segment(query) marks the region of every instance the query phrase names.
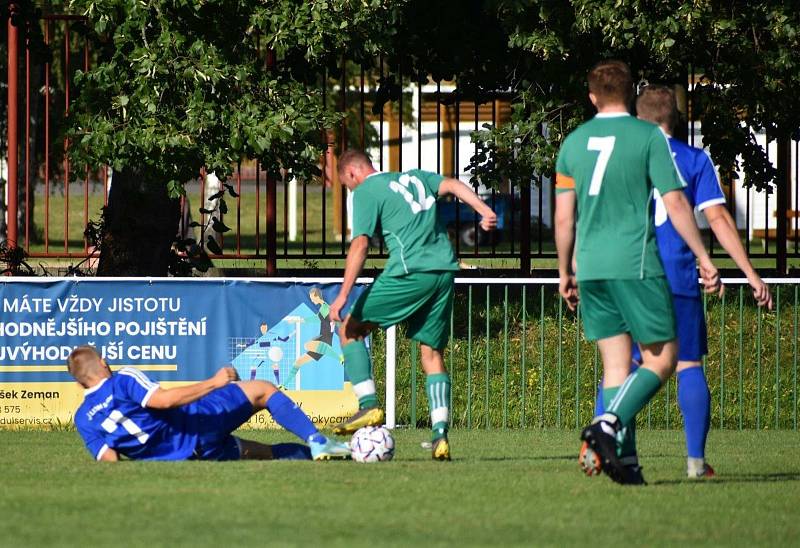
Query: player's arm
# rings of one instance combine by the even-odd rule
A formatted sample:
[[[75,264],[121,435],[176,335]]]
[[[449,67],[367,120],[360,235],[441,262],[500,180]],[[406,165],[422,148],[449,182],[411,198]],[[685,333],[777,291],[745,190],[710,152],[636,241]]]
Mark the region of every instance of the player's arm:
[[[672,224],[697,258],[701,275],[703,279],[706,293],[722,292],[722,287],[718,271],[711,261],[702,241],[694,216],[693,211],[682,189],[676,189],[662,194],[662,199]]]
[[[754,296],[759,306],[766,306],[772,310],[772,297],[768,287],[763,281],[753,267],[742,244],[733,218],[724,205],[718,204],[702,209],[711,228],[717,239],[739,268],[745,275],[753,291]]]
[[[190,403],[199,399],[216,389],[224,386],[233,381],[238,380],[238,376],[235,369],[231,367],[223,367],[214,376],[206,380],[186,386],[167,389],[159,388],[155,390],[146,403],[146,407],[156,409],[166,409],[173,408]]]
[[[558,258],[559,280],[559,292],[566,301],[569,308],[574,311],[578,303],[578,291],[573,269],[573,257],[575,238],[575,224],[576,192],[569,190],[557,191],[554,227],[555,231],[555,240]]]
[[[362,234],[354,238],[351,242],[346,259],[345,270],[342,284],[338,295],[330,306],[329,313],[329,317],[334,321],[342,321],[340,313],[346,303],[350,292],[360,274],[367,257],[369,241],[366,235]]]
[[[480,224],[481,228],[486,231],[493,230],[497,225],[497,217],[494,211],[470,188],[458,179],[450,178],[446,178],[439,183],[438,194],[440,196],[452,195],[468,205],[482,217]]]

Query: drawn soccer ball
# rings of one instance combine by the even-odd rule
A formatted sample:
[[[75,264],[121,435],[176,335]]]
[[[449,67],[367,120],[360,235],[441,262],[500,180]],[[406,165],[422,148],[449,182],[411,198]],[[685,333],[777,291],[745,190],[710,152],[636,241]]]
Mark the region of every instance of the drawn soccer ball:
[[[356,431],[353,435],[350,443],[352,459],[357,462],[364,463],[368,463],[392,460],[394,453],[394,440],[389,430],[382,426],[367,426]]]
[[[268,357],[271,361],[276,363],[280,361],[283,356],[283,352],[281,348],[276,346],[271,346],[268,351]]]

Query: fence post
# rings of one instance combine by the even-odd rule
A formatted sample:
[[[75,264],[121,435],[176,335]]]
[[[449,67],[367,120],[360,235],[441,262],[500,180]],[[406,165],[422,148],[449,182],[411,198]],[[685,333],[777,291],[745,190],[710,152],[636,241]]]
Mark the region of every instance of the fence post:
[[[8,37],[8,89],[7,112],[8,120],[7,133],[8,159],[7,210],[7,242],[9,247],[17,247],[18,179],[18,46],[18,29],[14,21],[14,16],[18,6],[12,2],[9,6],[7,25]]]
[[[277,275],[277,182],[274,176],[267,172],[265,181],[267,197],[266,210],[266,247],[267,257],[266,272],[268,276],[272,276]],[[269,49],[267,53],[266,65],[268,70],[274,69],[276,60],[274,50]]]
[[[525,277],[529,276],[531,271],[530,233],[531,229],[531,181],[527,180],[525,183],[520,185],[520,199],[521,203],[520,220],[520,274]],[[513,224],[513,213],[511,221]]]
[[[787,245],[788,239],[787,226],[789,222],[788,211],[788,193],[791,183],[791,141],[787,134],[782,134],[776,139],[777,149],[777,165],[778,171],[776,215],[777,219],[776,232],[776,269],[779,276],[788,274],[787,265]]]

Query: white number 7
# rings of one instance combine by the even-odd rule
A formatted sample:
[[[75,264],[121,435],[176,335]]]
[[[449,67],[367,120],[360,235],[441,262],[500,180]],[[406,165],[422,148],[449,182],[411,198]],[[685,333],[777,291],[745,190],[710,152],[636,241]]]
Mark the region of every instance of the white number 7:
[[[588,192],[590,196],[599,194],[609,159],[614,147],[615,141],[615,136],[609,136],[605,137],[590,137],[587,144],[587,150],[600,152],[597,159],[593,172]]]

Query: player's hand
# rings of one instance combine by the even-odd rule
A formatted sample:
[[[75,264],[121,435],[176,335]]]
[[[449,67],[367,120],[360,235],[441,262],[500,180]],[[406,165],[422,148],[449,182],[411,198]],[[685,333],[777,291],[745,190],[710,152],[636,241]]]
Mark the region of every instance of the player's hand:
[[[346,303],[347,297],[340,294],[330,305],[329,311],[329,315],[330,319],[336,322],[342,322],[341,313],[342,309]]]
[[[239,380],[238,374],[234,368],[229,366],[227,366],[218,370],[212,379],[217,387],[223,387],[232,382]]]
[[[484,231],[488,232],[495,229],[497,226],[497,216],[495,212],[490,210],[483,214],[480,222],[480,226]]]
[[[760,306],[764,306],[771,310],[773,306],[772,297],[771,293],[766,283],[756,274],[754,274],[753,278],[747,280],[753,291],[753,295],[759,307]]]
[[[568,275],[564,276],[561,276],[559,282],[559,292],[566,302],[568,307],[571,311],[575,311],[578,305],[579,301],[578,286],[574,275]]]
[[[700,262],[699,268],[705,292],[711,294],[716,294],[720,296],[724,295],[724,288],[717,268],[709,261]]]

